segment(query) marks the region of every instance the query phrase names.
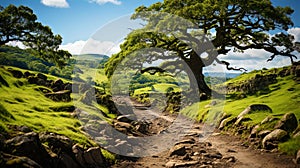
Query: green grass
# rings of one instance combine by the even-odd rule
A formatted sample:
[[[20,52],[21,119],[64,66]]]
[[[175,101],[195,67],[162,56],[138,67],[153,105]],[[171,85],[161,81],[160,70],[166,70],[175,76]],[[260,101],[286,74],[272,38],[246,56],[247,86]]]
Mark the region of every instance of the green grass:
[[[63,111],[55,111],[51,109],[67,106],[72,106],[74,102],[55,102],[45,97],[42,92],[35,90],[39,86],[28,84],[27,80],[23,78],[18,79],[13,77],[9,72],[2,68],[0,68],[0,73],[5,80],[9,83],[9,87],[1,86],[0,88],[1,116],[0,114],[1,121],[1,125],[2,129],[9,131],[5,125],[24,125],[29,127],[37,132],[42,132],[47,131],[65,135],[75,141],[82,144],[92,144],[91,140],[83,134],[80,128],[81,125],[78,119],[72,118],[69,112]],[[24,86],[17,86],[12,83],[22,82]],[[26,71],[18,68],[12,68],[17,70]],[[52,76],[50,78],[58,79]],[[7,68],[11,68],[13,67],[4,67]]]
[[[295,155],[300,148],[300,136],[299,136],[295,138],[293,138],[291,139],[286,142],[279,144],[279,147],[278,145],[279,150],[286,153],[290,155]]]
[[[206,121],[210,119],[216,119],[214,123],[217,123],[218,117],[215,117],[221,112],[232,115],[231,118],[238,116],[245,108],[252,104],[266,104],[272,109],[272,113],[262,111],[258,113],[247,114],[246,116],[252,120],[243,123],[248,129],[260,123],[264,119],[268,116],[272,116],[279,119],[286,113],[291,112],[295,114],[298,120],[300,119],[300,113],[299,109],[300,99],[300,84],[295,81],[293,76],[287,76],[285,77],[277,77],[278,82],[269,86],[269,93],[264,93],[258,92],[253,95],[245,95],[248,97],[239,99],[233,98],[230,94],[240,94],[238,93],[230,93],[224,101],[224,104],[217,104],[216,106],[210,107],[206,106],[211,102],[211,100],[199,102],[192,105],[182,110],[181,113],[182,113],[199,121]],[[295,154],[296,151],[300,149],[300,137],[293,139],[293,138],[286,142],[279,144],[279,150],[289,154]],[[256,75],[261,73],[261,71],[254,71],[247,74],[243,74],[236,78],[229,80],[224,84],[239,84],[248,80]],[[272,130],[277,121],[273,121],[273,122],[262,125],[260,129],[267,129]],[[267,70],[262,71],[265,74],[269,74],[277,72],[284,68]],[[215,100],[221,102],[222,100]]]

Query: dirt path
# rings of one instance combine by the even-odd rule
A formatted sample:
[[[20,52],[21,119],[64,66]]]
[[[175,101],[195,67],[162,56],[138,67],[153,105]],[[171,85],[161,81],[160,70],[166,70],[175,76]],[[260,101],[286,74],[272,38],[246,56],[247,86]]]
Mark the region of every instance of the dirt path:
[[[112,168],[139,168],[182,167],[201,168],[220,167],[225,168],[229,167],[244,168],[295,168],[300,167],[294,164],[291,157],[277,153],[273,153],[254,149],[241,144],[243,144],[242,140],[237,137],[226,134],[221,134],[216,131],[209,136],[210,137],[201,138],[203,134],[203,125],[198,123],[192,125],[188,132],[184,132],[183,138],[176,143],[171,148],[157,154],[140,158],[124,158]],[[156,112],[140,105],[135,104],[135,107],[140,106],[134,110],[138,118],[145,117],[142,119],[151,119],[151,125],[149,128],[153,134],[163,134],[165,129],[172,125],[176,116]],[[176,128],[180,129],[180,126],[185,127],[184,123],[180,123]],[[156,141],[157,146],[161,146],[162,141]],[[175,135],[169,134],[171,136]]]
[[[292,160],[294,158],[279,153],[277,152],[269,152],[245,146],[242,140],[237,137],[226,134],[218,134],[216,135],[211,136],[207,139],[212,143],[213,147],[217,148],[222,154],[228,154],[235,157],[237,161],[236,162],[233,166],[233,167],[240,168],[247,168],[251,167],[256,168],[293,168],[300,167],[300,165],[295,165]]]

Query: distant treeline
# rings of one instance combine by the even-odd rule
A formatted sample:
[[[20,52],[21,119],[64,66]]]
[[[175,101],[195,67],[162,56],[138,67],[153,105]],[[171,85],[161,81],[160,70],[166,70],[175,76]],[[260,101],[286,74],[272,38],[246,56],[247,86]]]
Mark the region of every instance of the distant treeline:
[[[67,79],[72,79],[72,76],[74,69],[76,63],[81,64],[83,64],[88,67],[93,68],[97,67],[102,68],[107,60],[108,60],[108,56],[103,56],[103,58],[100,62],[94,61],[86,61],[82,60],[78,61],[74,58],[69,59],[66,63],[66,64],[63,69],[58,68],[55,64],[44,60],[34,55],[28,50],[10,46],[0,46],[0,65],[4,65],[18,67],[24,69],[26,69],[40,72],[60,77]],[[78,71],[77,67],[75,71]]]

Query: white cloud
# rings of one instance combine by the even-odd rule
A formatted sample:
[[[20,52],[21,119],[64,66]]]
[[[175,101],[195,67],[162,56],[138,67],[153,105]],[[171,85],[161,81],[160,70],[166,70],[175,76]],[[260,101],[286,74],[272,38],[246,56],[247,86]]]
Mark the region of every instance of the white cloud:
[[[22,42],[18,41],[11,41],[5,44],[11,46],[15,47],[19,47],[21,49],[26,49],[27,48]]]
[[[110,56],[115,53],[116,53],[120,51],[119,44],[109,41],[98,41],[91,38],[92,39],[90,39],[86,41],[79,40],[81,41],[76,41],[73,43],[69,43],[65,45],[61,45],[60,48],[61,49],[69,51],[70,53],[74,55],[85,54],[102,54]]]
[[[88,2],[96,3],[100,5],[107,3],[111,3],[116,5],[120,5],[123,3],[121,1],[115,0],[91,0]]]
[[[292,28],[288,30],[288,33],[294,35],[295,39],[295,41],[300,42],[300,28],[298,27],[294,28]]]
[[[232,65],[229,65],[236,68],[240,68],[242,67],[250,71],[255,70],[253,69],[259,70],[263,68],[267,68],[269,69],[275,67],[281,67],[289,65],[291,65],[290,59],[287,57],[279,56],[275,57],[272,61],[268,62],[267,61],[270,57],[272,54],[263,50],[251,49],[244,51],[244,53],[239,53],[230,51],[227,55],[222,55],[218,57],[220,58],[218,59],[227,61]]]
[[[53,7],[64,8],[68,8],[69,6],[69,5],[66,0],[41,0],[41,3],[47,6]]]
[[[81,41],[76,41],[73,43],[69,43],[64,45],[60,45],[60,49],[66,50],[70,52],[73,55],[79,55],[82,49],[86,43],[86,41],[80,40]]]

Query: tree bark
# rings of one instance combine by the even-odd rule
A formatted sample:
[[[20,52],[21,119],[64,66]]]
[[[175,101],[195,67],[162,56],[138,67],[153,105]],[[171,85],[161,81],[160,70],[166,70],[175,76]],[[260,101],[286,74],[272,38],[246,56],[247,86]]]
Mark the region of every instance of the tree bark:
[[[203,63],[201,58],[196,54],[192,54],[189,60],[187,61],[186,61],[188,68],[189,66],[188,76],[190,80],[190,86],[192,90],[198,89],[199,94],[202,94],[203,96],[203,92],[207,97],[210,97],[212,92],[212,91],[205,81],[204,78],[203,69],[205,66]]]

